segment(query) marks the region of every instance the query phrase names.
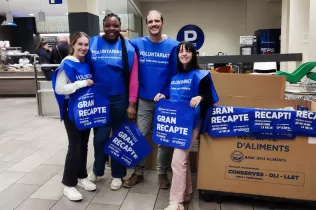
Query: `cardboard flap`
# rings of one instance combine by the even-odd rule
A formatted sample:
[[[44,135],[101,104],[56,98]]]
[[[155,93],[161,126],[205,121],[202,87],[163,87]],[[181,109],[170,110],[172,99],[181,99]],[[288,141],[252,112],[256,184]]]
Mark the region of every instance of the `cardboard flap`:
[[[283,99],[285,94],[286,79],[285,76],[265,75],[254,75],[240,74],[218,73],[212,73],[212,79],[214,83],[215,87],[220,99],[225,96],[238,96],[257,97],[272,98],[276,98]]]

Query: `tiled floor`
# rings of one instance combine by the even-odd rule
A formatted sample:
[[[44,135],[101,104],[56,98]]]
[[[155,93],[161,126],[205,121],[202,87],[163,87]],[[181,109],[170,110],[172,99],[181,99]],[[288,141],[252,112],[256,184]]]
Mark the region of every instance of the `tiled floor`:
[[[0,98],[0,210],[74,210],[163,210],[168,204],[169,191],[157,189],[156,172],[146,172],[145,177],[146,182],[129,190],[123,188],[118,191],[112,191],[108,188],[111,181],[108,169],[105,176],[97,182],[97,192],[88,192],[80,190],[83,194],[84,198],[82,202],[70,202],[63,196],[61,183],[64,161],[67,150],[67,140],[65,131],[63,125],[58,119],[37,117],[35,116],[36,110],[36,103],[34,98]],[[220,205],[216,203],[206,203],[198,199],[198,194],[195,193],[193,201],[185,208],[191,210],[266,210],[269,208],[263,207],[255,207],[249,203],[244,204],[232,203],[223,203]],[[89,144],[88,167],[89,172],[93,161],[93,153],[92,140]],[[307,208],[298,208],[302,210]]]

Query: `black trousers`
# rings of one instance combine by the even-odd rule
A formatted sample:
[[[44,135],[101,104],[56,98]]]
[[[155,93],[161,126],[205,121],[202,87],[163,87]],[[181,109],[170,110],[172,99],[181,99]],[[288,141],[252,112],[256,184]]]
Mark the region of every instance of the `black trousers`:
[[[63,178],[62,182],[65,186],[72,187],[76,186],[79,179],[87,178],[87,171],[86,166],[87,162],[88,142],[89,141],[90,129],[85,130],[80,132],[76,127],[74,122],[70,120],[68,114],[66,107],[64,110],[64,124],[67,132],[69,144],[68,145],[68,150],[65,163]],[[65,104],[68,104],[68,101],[65,101]]]

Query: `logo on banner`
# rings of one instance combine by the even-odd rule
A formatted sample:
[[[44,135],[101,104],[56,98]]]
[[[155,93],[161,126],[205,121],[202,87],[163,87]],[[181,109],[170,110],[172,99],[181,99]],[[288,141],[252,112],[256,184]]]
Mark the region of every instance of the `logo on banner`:
[[[203,46],[205,37],[204,34],[204,33],[201,28],[195,25],[186,25],[180,29],[177,35],[177,41],[181,42],[182,41],[188,41],[192,43],[195,47],[197,51],[198,50]]]

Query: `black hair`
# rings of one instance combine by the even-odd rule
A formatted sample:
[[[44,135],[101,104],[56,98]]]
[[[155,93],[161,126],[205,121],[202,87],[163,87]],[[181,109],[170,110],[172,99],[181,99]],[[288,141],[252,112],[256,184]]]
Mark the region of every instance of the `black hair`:
[[[185,41],[183,41],[178,45],[177,50],[177,71],[180,72],[186,72],[197,69],[201,69],[201,68],[198,64],[197,56],[197,52],[194,46],[191,42]],[[187,69],[184,69],[183,65],[180,61],[179,57],[179,53],[182,45],[184,45],[184,47],[187,51],[192,52],[192,58],[188,65]]]
[[[150,10],[146,15],[146,25],[147,23],[147,19],[148,15],[152,12],[156,12],[160,14],[161,18],[160,19],[162,23],[164,20],[163,16],[161,12],[157,10]]]
[[[123,36],[120,32],[119,37],[121,41],[122,48],[122,52],[123,70],[123,74],[125,85],[126,90],[126,94],[130,93],[129,92],[129,87],[130,73],[129,69],[128,56],[126,44],[124,36]],[[107,18],[113,17],[117,18],[121,26],[121,20],[119,16],[113,13],[110,13],[105,16],[103,20],[103,25]],[[102,38],[108,41],[105,36],[104,34]]]

